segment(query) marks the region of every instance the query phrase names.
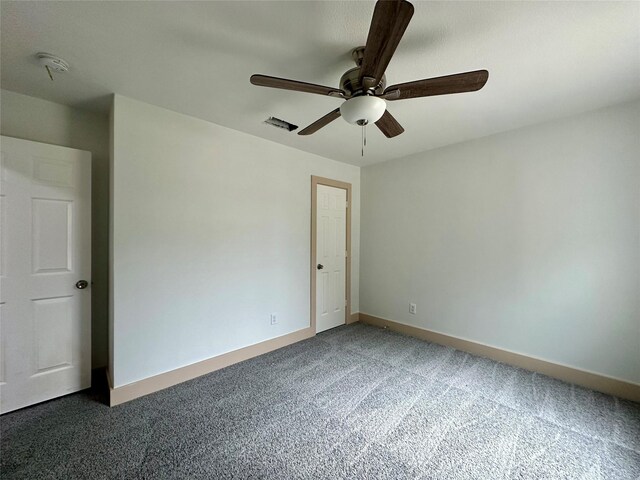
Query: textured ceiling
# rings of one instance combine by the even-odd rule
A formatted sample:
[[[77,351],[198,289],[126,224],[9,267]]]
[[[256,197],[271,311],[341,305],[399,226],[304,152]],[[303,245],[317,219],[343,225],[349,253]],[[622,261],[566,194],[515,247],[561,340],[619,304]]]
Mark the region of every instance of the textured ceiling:
[[[635,99],[640,97],[640,2],[414,2],[416,12],[386,73],[389,84],[479,69],[489,69],[490,79],[483,90],[472,93],[390,102],[389,110],[405,126],[405,133],[389,141],[374,127],[368,128],[368,148],[360,158],[360,129],[339,119],[312,136],[304,137],[261,124],[271,114],[303,127],[340,105],[339,99],[251,86],[248,79],[253,72],[336,86],[342,73],[353,66],[349,51],[365,42],[374,6],[374,1],[229,2],[1,2],[1,87],[64,104],[94,109],[107,108],[109,95],[114,92],[334,159],[358,165],[374,163],[486,135]],[[51,82],[32,56],[39,50],[59,54],[71,64],[71,71]]]

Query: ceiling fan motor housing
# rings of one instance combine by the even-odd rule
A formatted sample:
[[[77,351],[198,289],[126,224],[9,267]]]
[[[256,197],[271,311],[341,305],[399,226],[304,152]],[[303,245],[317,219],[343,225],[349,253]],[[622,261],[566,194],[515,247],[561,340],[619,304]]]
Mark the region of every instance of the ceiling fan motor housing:
[[[367,88],[360,82],[360,67],[356,67],[349,70],[343,74],[340,80],[340,87],[345,93],[346,91],[348,97],[369,94],[381,95],[386,87],[386,78],[384,75],[378,84],[371,88]]]
[[[360,76],[362,62],[364,55],[364,47],[358,47],[352,51],[352,57],[357,66],[349,70],[343,74],[340,80],[340,87],[346,94],[347,100],[340,106],[340,112],[343,119],[352,124],[362,126],[375,122],[380,119],[386,109],[386,102],[375,95],[382,95],[386,86],[386,77],[383,75],[380,81],[372,87],[363,85],[364,81]]]

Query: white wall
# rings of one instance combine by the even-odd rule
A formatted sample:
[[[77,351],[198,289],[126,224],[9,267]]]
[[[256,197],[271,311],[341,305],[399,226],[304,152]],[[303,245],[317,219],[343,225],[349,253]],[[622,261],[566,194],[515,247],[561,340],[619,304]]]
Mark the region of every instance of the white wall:
[[[362,169],[362,231],[360,303],[362,312],[640,384],[640,101],[533,127],[512,131]],[[409,315],[409,302],[417,302],[417,315]]]
[[[108,139],[109,129],[106,115],[81,110],[5,90],[0,90],[0,108],[1,114],[0,131],[2,135],[89,151],[92,153],[92,339],[92,368],[107,366],[108,358],[108,311],[108,194],[109,150]]]
[[[307,327],[310,319],[310,196],[311,174],[353,183],[353,224],[352,311],[358,311],[359,259],[359,205],[360,169],[284,146],[197,119],[116,95],[114,100],[113,201],[113,382],[116,387]],[[279,323],[273,326],[268,322],[271,311],[278,314]]]

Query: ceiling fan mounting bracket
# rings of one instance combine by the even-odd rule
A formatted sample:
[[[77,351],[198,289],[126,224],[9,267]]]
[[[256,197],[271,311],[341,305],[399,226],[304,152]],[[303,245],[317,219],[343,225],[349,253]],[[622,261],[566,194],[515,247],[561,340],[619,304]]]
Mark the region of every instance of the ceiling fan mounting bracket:
[[[362,64],[362,63],[364,56],[364,52],[365,48],[364,46],[360,46],[355,48],[351,51],[351,56],[354,61],[359,68]]]

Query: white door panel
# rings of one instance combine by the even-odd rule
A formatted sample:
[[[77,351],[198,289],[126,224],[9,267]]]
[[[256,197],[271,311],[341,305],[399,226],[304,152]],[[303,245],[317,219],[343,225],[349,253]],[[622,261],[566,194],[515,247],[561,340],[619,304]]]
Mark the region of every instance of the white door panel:
[[[323,267],[316,270],[316,332],[320,332],[346,323],[346,200],[347,190],[317,184],[317,227],[316,256],[317,264]]]
[[[91,155],[87,152],[1,136],[0,233],[0,414],[85,388],[90,387],[90,311],[91,303],[90,288],[81,290],[74,287],[80,279],[90,282],[91,178]]]

